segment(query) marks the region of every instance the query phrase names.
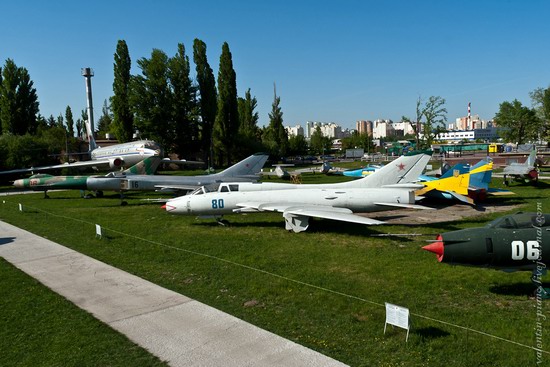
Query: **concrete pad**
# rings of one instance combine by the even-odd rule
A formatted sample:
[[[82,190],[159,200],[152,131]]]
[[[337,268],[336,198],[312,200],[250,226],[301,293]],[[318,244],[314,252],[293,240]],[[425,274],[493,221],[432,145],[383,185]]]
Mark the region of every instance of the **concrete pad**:
[[[53,290],[109,325],[172,366],[346,366],[339,362],[211,307],[174,292],[50,241],[0,221],[0,255]]]

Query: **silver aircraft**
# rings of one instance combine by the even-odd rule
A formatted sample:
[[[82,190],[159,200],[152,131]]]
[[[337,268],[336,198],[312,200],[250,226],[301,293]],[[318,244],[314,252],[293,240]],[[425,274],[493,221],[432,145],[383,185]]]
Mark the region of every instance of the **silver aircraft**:
[[[382,224],[383,222],[354,214],[360,212],[371,212],[402,208],[429,209],[415,204],[415,191],[424,185],[414,184],[425,167],[431,156],[424,154],[416,154],[409,156],[403,156],[388,164],[376,172],[361,179],[344,183],[307,185],[276,183],[224,183],[214,192],[208,192],[207,188],[202,187],[188,195],[169,200],[163,207],[171,214],[195,215],[220,219],[224,214],[239,213],[250,213],[268,211],[283,213],[287,230],[301,232],[307,229],[311,217],[335,220],[369,225]]]
[[[260,178],[258,174],[268,158],[268,155],[261,153],[256,153],[228,168],[218,173],[206,175],[190,176],[148,175],[137,174],[111,177],[107,181],[104,177],[90,178],[87,181],[87,186],[89,190],[100,191],[110,190],[119,191],[158,191],[186,193],[202,186],[218,185],[219,183],[228,181],[237,182],[249,182],[256,181]]]
[[[538,172],[535,166],[536,158],[536,151],[534,148],[524,163],[512,163],[505,167],[502,173],[504,177],[504,181],[505,185],[509,185],[508,176],[509,176],[516,180],[524,180],[526,183],[531,181],[538,182]]]

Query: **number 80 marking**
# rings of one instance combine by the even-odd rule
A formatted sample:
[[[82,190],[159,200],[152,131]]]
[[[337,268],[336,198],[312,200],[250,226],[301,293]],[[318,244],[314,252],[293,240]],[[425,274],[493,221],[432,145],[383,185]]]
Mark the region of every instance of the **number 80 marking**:
[[[224,200],[222,199],[213,199],[212,202],[212,209],[223,209],[224,207]]]

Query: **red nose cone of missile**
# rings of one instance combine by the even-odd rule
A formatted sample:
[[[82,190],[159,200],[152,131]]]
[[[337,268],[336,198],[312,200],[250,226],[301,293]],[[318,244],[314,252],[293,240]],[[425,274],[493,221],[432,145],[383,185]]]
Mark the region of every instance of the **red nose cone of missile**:
[[[443,258],[444,252],[444,246],[443,239],[441,235],[436,236],[436,241],[428,245],[424,246],[423,247],[424,250],[429,251],[436,254],[437,256],[438,261],[441,262]]]
[[[166,204],[161,207],[162,209],[166,209]]]

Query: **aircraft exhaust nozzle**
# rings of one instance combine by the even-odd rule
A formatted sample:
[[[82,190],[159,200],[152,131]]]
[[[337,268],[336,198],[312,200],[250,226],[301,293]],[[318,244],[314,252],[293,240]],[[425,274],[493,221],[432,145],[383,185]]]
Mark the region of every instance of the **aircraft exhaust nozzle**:
[[[421,247],[425,250],[436,254],[439,262],[442,262],[444,253],[444,244],[443,239],[441,235],[436,236],[436,241],[428,245]]]

